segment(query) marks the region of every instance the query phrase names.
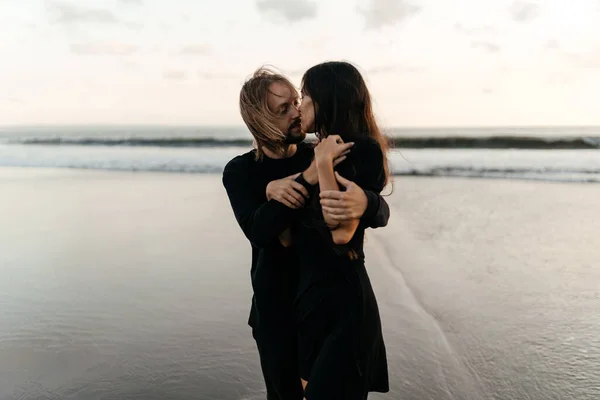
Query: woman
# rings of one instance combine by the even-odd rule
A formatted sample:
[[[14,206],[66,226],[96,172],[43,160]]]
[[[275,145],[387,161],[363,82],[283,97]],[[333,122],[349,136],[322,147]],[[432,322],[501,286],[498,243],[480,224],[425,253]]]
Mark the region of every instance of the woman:
[[[313,67],[306,72],[302,80],[302,101],[301,105],[302,127],[305,132],[315,132],[320,141],[315,150],[315,162],[317,166],[319,185],[313,188],[305,215],[292,228],[292,240],[301,263],[300,282],[297,300],[299,327],[299,366],[307,400],[366,399],[369,391],[387,392],[389,388],[386,355],[377,303],[365,268],[363,246],[365,226],[358,220],[340,224],[323,211],[319,201],[318,190],[339,190],[335,172],[365,189],[380,193],[388,182],[387,144],[375,121],[368,89],[358,70],[350,64],[343,62],[328,62]],[[341,154],[340,145],[341,141],[354,143],[351,151],[334,171],[334,160]]]

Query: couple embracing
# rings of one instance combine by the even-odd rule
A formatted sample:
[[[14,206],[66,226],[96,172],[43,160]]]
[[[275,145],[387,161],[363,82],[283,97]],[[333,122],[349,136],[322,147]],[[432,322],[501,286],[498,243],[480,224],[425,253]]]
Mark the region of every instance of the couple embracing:
[[[389,218],[389,207],[380,194],[388,182],[387,142],[374,119],[370,94],[363,78],[355,67],[345,62],[328,62],[311,67],[303,76],[300,94],[285,76],[260,68],[243,86],[240,95],[240,109],[243,120],[254,137],[254,149],[231,160],[224,169],[223,180],[235,217],[252,247],[251,281],[254,292],[249,321],[258,349],[269,400],[364,400],[370,392],[387,392],[389,388],[386,353],[377,302],[365,266],[363,247],[365,229],[385,226]],[[315,144],[305,141],[306,133],[314,133],[319,141]]]

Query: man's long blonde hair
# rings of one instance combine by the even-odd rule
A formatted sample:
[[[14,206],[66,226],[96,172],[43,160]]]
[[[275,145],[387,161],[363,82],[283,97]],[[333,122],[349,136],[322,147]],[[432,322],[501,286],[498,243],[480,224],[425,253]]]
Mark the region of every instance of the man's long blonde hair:
[[[263,147],[277,154],[283,154],[286,148],[285,144],[286,134],[275,126],[274,122],[278,116],[277,114],[269,109],[268,102],[268,98],[269,88],[273,83],[278,82],[287,86],[294,92],[298,92],[293,84],[284,76],[266,67],[261,67],[255,71],[251,78],[246,81],[241,89],[239,103],[241,116],[254,138],[254,144],[256,148],[256,159],[260,160],[264,155]]]

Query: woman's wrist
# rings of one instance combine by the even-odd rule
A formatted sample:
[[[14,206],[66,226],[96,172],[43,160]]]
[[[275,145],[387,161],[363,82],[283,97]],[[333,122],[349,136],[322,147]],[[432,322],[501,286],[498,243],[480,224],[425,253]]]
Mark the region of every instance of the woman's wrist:
[[[315,157],[315,161],[316,163],[317,169],[330,166],[333,167],[333,157],[329,156],[319,156]]]

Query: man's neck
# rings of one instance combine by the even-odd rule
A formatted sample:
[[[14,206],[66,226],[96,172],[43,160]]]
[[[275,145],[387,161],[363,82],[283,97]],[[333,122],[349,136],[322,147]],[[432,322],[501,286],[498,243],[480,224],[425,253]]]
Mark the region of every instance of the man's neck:
[[[292,145],[288,145],[281,154],[277,154],[268,149],[263,147],[263,153],[268,157],[274,159],[283,159],[292,157],[296,152],[297,150],[297,145],[293,144]]]

